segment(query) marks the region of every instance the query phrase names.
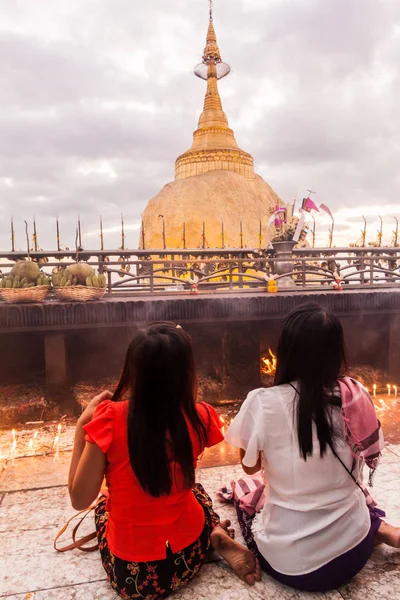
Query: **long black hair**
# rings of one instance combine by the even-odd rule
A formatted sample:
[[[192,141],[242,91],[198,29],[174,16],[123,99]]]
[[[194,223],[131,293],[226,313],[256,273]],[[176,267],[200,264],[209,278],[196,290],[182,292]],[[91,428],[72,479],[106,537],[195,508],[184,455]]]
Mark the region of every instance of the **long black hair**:
[[[192,425],[201,443],[205,440],[206,434],[205,426],[198,415],[196,408],[197,381],[195,363],[190,338],[183,330],[172,323],[158,323],[137,334],[128,349],[123,370],[113,400],[118,401],[129,396],[128,417],[128,443],[131,466],[143,489],[154,497],[170,494],[172,485],[171,461],[179,464],[182,470],[185,489],[193,487],[195,479],[194,470],[194,460],[191,440],[186,420]]]
[[[344,374],[347,364],[342,325],[338,318],[325,308],[315,304],[306,304],[292,311],[285,320],[278,345],[277,354],[277,369],[275,379],[276,385],[296,382],[298,392],[297,409],[297,430],[300,453],[304,460],[313,455],[313,446],[312,429],[315,422],[320,448],[320,457],[324,455],[328,447],[334,444],[335,432],[332,423],[332,407],[335,403],[333,391],[339,377]]]

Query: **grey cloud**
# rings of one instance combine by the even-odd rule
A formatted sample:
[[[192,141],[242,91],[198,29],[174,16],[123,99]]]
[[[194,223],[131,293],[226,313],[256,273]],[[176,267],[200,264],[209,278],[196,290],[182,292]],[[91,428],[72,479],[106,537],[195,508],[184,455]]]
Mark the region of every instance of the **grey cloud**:
[[[131,224],[138,221],[147,201],[173,178],[174,159],[188,148],[202,105],[206,85],[191,75],[191,69],[201,58],[207,24],[207,4],[205,0],[148,1],[139,6],[130,0],[98,0],[32,3],[28,0],[0,1],[3,28],[0,34],[0,211],[0,245],[9,244],[6,222],[13,212],[40,220],[42,244],[53,242],[55,214],[59,214],[71,245],[77,212],[82,213],[87,231],[96,227],[101,212],[112,228],[123,211]],[[262,2],[219,0],[215,4],[215,24],[223,58],[232,65],[232,76],[220,85],[222,100],[240,146],[254,155],[257,169],[285,200],[311,186],[317,190],[321,199],[334,207],[357,204],[362,214],[362,205],[397,201],[400,119],[397,107],[400,85],[398,73],[399,40],[394,31],[400,24],[399,4],[389,0],[337,0],[328,3],[321,0],[286,0]],[[103,160],[109,163],[117,176],[113,179],[95,169]],[[280,95],[274,103],[260,93],[266,83]],[[118,243],[118,236],[110,235],[109,242]],[[131,244],[138,237],[132,231]]]

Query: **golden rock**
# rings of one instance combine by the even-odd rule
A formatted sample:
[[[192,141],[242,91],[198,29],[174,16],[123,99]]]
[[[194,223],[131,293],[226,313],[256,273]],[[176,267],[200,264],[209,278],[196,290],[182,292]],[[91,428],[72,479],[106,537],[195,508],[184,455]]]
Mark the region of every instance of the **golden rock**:
[[[275,206],[282,203],[279,197],[261,177],[255,174],[252,155],[239,148],[222,107],[217,81],[230,73],[230,67],[222,62],[211,15],[202,63],[195,68],[195,74],[207,81],[207,89],[203,107],[190,149],[177,158],[175,166],[175,181],[168,184],[148,203],[143,215],[143,228],[140,237],[142,247],[156,249],[160,248],[245,247],[259,247],[266,243],[266,223]]]

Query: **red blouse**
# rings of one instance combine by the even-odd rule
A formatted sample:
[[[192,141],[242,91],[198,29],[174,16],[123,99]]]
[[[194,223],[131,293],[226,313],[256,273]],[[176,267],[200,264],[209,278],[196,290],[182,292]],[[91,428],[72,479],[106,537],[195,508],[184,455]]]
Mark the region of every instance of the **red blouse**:
[[[146,562],[165,559],[166,555],[166,542],[168,541],[174,554],[194,542],[201,534],[205,521],[204,511],[193,495],[192,490],[183,489],[181,467],[172,470],[173,476],[172,489],[169,495],[156,498],[145,492],[141,487],[131,467],[127,439],[127,414],[128,402],[113,402],[108,400],[102,402],[97,408],[91,421],[84,428],[86,432],[85,441],[96,444],[107,457],[106,478],[109,494],[107,509],[109,513],[106,534],[110,550],[116,557],[133,562]],[[197,403],[197,410],[207,429],[206,447],[211,447],[224,439],[221,430],[223,424],[213,407],[204,403]],[[192,427],[188,425],[191,436],[195,466],[203,450]]]

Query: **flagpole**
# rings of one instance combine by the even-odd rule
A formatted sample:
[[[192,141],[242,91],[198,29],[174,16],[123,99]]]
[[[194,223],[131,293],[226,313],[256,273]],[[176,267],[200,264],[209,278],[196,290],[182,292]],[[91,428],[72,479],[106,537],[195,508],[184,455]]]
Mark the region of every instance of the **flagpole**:
[[[185,218],[184,216],[183,223],[182,240],[183,244],[183,248],[186,249],[186,225]]]
[[[313,220],[313,228],[312,233],[313,239],[313,243],[312,247],[315,248],[316,229],[316,223],[315,218],[312,214],[311,216]]]
[[[34,215],[33,224],[33,241],[34,251],[37,252],[38,250],[37,236],[36,221],[35,217]]]
[[[159,217],[160,218],[162,219],[162,234],[163,244],[163,248],[166,249],[166,238],[165,223],[165,219],[164,215],[160,214]]]
[[[362,230],[361,246],[364,247],[365,247],[366,238],[367,228],[367,222],[365,217],[363,216],[362,216],[364,223],[364,230]]]
[[[141,223],[141,227],[142,245],[142,249],[145,250],[145,233],[144,222],[142,218]]]
[[[12,252],[15,252],[15,239],[14,222],[13,217],[11,217],[11,236]]]
[[[121,216],[121,250],[125,250],[125,239],[124,222],[124,218],[122,213]]]
[[[60,243],[60,238],[59,221],[57,216],[56,223],[56,229],[57,247],[57,251],[59,251],[61,250]]]
[[[334,231],[335,223],[333,216],[331,217],[332,221],[332,227],[330,231],[329,246],[331,249],[332,247],[333,239],[333,235]]]
[[[380,248],[382,244],[383,226],[383,222],[382,217],[378,215],[378,217],[380,221],[381,225],[380,224],[380,228],[378,231],[378,245]]]
[[[82,249],[82,239],[81,228],[80,215],[78,215],[78,238],[79,248]]]

